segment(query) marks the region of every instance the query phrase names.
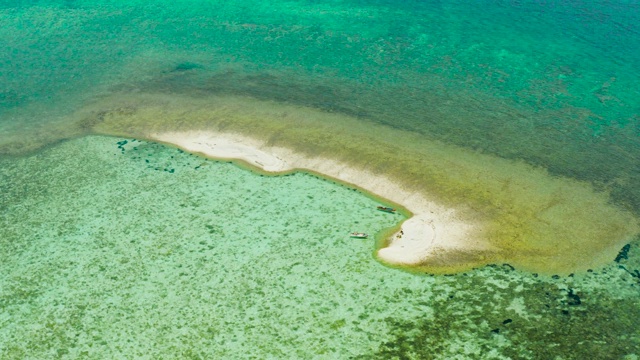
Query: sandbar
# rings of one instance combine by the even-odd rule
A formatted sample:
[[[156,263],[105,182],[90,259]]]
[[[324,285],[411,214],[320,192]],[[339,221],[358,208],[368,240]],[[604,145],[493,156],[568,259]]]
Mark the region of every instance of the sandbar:
[[[431,262],[436,258],[446,256],[447,253],[491,252],[495,250],[477,235],[481,225],[462,220],[455,209],[445,207],[424,197],[422,194],[406,190],[388,178],[363,169],[359,169],[329,158],[307,156],[283,147],[271,146],[262,140],[234,133],[211,131],[169,132],[150,134],[149,139],[176,146],[184,150],[217,159],[240,160],[265,172],[278,173],[296,170],[308,170],[355,186],[379,197],[401,206],[411,212],[410,218],[403,222],[399,230],[377,252],[377,257],[384,263],[400,266],[417,266]]]

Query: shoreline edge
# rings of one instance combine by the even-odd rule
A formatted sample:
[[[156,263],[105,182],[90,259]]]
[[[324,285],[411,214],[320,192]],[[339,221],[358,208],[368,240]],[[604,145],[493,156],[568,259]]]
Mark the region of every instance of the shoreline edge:
[[[148,139],[175,146],[191,153],[196,153],[215,159],[238,160],[267,173],[275,174],[299,170],[307,170],[332,179],[354,185],[371,194],[397,204],[407,209],[413,215],[402,223],[400,229],[391,236],[376,252],[376,257],[385,264],[395,266],[418,267],[423,264],[433,262],[440,263],[448,253],[491,252],[497,250],[479,240],[478,233],[480,225],[462,221],[457,215],[456,210],[439,205],[416,192],[407,191],[388,178],[363,169],[358,169],[328,158],[305,156],[286,148],[270,146],[264,141],[243,135],[232,133],[206,130],[205,131],[171,132],[149,134]],[[445,262],[440,266],[447,267]]]

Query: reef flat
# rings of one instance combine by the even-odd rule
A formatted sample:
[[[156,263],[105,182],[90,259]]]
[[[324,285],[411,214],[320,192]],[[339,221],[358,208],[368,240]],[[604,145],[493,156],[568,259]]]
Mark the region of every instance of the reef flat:
[[[494,265],[450,276],[420,276],[382,266],[372,256],[372,241],[349,238],[346,229],[376,233],[405,219],[401,214],[387,214],[374,210],[378,202],[351,187],[302,172],[280,176],[261,176],[224,161],[215,161],[159,144],[136,139],[89,136],[67,141],[20,159],[0,160],[0,197],[4,216],[0,218],[0,357],[8,359],[41,358],[126,358],[291,357],[328,359],[347,356],[360,359],[387,359],[393,357],[436,358],[537,359],[541,353],[560,358],[633,359],[639,352],[637,290],[640,285],[640,250],[636,244],[625,246],[612,263],[597,270],[566,276],[547,276],[518,271],[507,265]]]

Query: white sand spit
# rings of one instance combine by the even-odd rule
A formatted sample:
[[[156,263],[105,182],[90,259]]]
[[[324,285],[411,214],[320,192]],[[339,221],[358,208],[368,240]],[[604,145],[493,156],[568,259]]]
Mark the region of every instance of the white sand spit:
[[[196,153],[200,153],[207,156],[219,159],[241,160],[249,164],[268,172],[280,172],[294,169],[287,166],[287,163],[276,155],[260,150],[260,143],[253,139],[230,134],[216,134],[209,132],[186,132],[182,133],[172,133],[154,134],[150,138],[175,145],[190,152]]]
[[[380,260],[393,265],[419,265],[442,256],[451,251],[488,251],[491,247],[474,237],[479,225],[459,220],[454,209],[444,207],[429,200],[419,193],[407,191],[386,177],[352,167],[329,158],[310,157],[294,152],[286,148],[269,146],[263,141],[237,134],[208,131],[196,131],[194,132],[170,132],[150,135],[151,139],[177,146],[187,151],[202,154],[209,157],[220,159],[238,159],[268,172],[281,172],[295,169],[310,170],[344,182],[350,183],[376,195],[401,205],[412,212],[413,216],[402,224],[401,230],[394,235],[388,246],[379,250],[377,254]]]

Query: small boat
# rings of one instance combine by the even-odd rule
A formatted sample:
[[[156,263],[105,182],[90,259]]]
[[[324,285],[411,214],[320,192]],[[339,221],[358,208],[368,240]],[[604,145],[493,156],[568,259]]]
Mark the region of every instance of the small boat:
[[[390,207],[378,206],[377,207],[378,210],[390,213],[395,213],[396,211],[396,209]]]
[[[353,238],[367,238],[368,236],[368,234],[359,232],[353,232],[349,235]]]

